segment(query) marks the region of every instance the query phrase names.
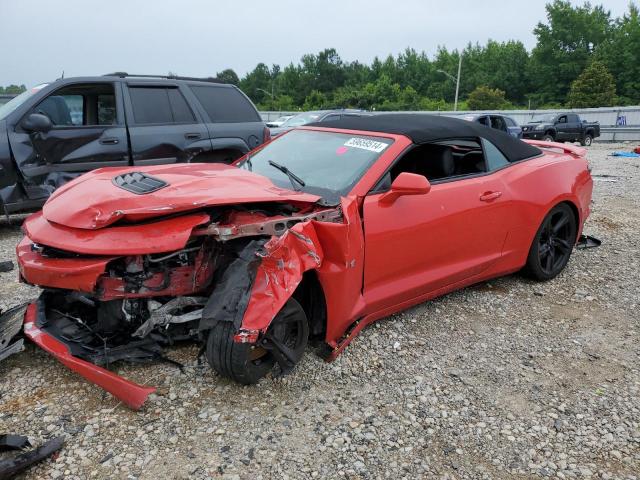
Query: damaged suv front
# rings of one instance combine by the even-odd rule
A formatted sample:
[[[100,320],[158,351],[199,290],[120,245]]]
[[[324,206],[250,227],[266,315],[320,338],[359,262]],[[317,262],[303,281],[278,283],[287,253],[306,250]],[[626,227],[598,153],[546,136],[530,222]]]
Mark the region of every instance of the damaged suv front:
[[[323,338],[326,318],[310,319],[310,305],[319,302],[298,289],[306,272],[320,269],[324,259],[323,243],[332,249],[343,271],[356,259],[343,257],[354,233],[344,209],[354,210],[338,193],[353,184],[379,153],[360,149],[354,153],[355,161],[339,176],[316,188],[275,160],[286,154],[286,142],[314,142],[342,156],[346,135],[297,130],[261,150],[236,166],[195,164],[131,169],[101,169],[85,175],[55,192],[42,211],[29,217],[23,225],[25,236],[16,249],[22,280],[44,289],[38,301],[26,307],[24,335],[71,368],[135,408],[139,408],[154,388],[136,385],[104,368],[119,360],[138,362],[163,358],[163,347],[188,339],[200,343],[210,365],[222,375],[244,384],[255,383],[277,365],[282,373],[288,371],[301,359],[309,337]],[[327,170],[319,176],[336,174]]]

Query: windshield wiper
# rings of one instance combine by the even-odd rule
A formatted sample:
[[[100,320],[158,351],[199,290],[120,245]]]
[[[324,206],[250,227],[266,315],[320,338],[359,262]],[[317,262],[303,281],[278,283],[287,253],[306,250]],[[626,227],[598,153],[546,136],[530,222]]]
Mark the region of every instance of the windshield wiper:
[[[285,166],[275,162],[269,159],[268,164],[279,170],[283,173],[287,175],[293,186],[294,190],[298,191],[301,189],[295,187],[297,182],[302,188],[307,184],[303,180],[292,172]]]

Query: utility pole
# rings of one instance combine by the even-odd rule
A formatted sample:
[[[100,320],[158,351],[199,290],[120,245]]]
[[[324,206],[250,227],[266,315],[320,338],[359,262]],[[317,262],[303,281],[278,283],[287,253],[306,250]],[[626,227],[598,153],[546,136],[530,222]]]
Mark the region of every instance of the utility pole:
[[[458,73],[457,74],[456,89],[454,105],[454,111],[457,111],[458,99],[461,74],[462,56],[462,52],[460,52],[459,57]]]
[[[459,94],[459,90],[461,74],[462,52],[459,55],[459,61],[457,77],[452,77],[454,76],[445,71],[440,69],[436,70],[438,72],[443,74],[449,78],[456,83],[455,99],[454,104],[454,111],[457,111],[458,100]]]

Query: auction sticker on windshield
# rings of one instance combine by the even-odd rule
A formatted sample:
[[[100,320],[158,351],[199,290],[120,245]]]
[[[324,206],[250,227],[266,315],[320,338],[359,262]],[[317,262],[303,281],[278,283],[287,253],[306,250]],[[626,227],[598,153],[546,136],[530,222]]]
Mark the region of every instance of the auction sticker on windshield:
[[[344,146],[362,149],[378,153],[382,152],[388,145],[388,144],[381,142],[376,141],[362,138],[353,137],[343,144]]]

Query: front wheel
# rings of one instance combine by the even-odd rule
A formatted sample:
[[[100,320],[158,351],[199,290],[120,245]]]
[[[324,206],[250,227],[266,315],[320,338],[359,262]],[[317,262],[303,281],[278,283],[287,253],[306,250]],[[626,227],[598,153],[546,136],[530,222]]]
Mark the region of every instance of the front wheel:
[[[563,203],[556,206],[548,213],[538,230],[529,251],[525,271],[533,278],[539,281],[546,281],[554,278],[564,269],[570,258],[577,234],[576,220],[572,210],[568,205]]]
[[[550,134],[545,134],[542,139],[543,141],[548,142],[553,142],[555,141],[554,137]]]
[[[269,373],[277,362],[282,372],[286,372],[290,370],[301,360],[308,342],[309,330],[306,314],[300,304],[295,299],[290,298],[273,320],[265,335],[256,345],[245,343],[235,343],[233,337],[237,330],[230,322],[219,322],[210,331],[206,345],[206,357],[209,364],[218,374],[242,384],[254,384]]]
[[[594,138],[590,135],[586,135],[580,142],[582,146],[591,146],[593,139]]]

